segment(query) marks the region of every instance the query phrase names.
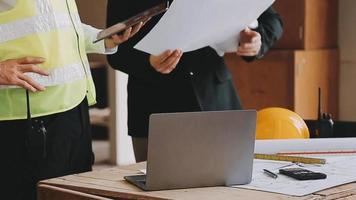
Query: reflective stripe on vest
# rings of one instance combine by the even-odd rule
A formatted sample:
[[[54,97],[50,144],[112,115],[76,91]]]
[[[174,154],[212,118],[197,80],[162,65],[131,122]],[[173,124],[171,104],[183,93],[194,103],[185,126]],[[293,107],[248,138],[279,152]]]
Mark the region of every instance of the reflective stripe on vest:
[[[0,31],[1,35],[0,40],[0,44],[13,40],[24,37],[28,35],[44,32],[47,32],[52,30],[65,28],[74,26],[68,13],[56,13],[51,6],[49,0],[36,0],[36,6],[38,15],[30,18],[19,20],[5,24],[0,25]],[[54,86],[69,83],[76,81],[85,77],[85,73],[86,75],[91,76],[90,68],[86,65],[85,66],[84,71],[82,63],[77,63],[66,66],[56,67],[55,70],[51,71],[48,77],[33,73],[24,73],[28,76],[33,80],[45,87],[50,86]],[[20,88],[17,86],[8,86],[0,85],[0,89],[15,88]],[[73,17],[76,24],[81,23],[77,15]],[[18,30],[15,33],[14,30]]]
[[[52,71],[51,71],[49,76],[44,76],[34,73],[25,73],[26,77],[27,76],[41,85],[46,87],[50,86],[54,86],[61,85],[77,81],[82,79],[86,77],[86,73],[81,62],[76,64],[70,65],[58,68],[56,68]],[[0,89],[19,88],[21,88],[18,86],[8,86],[0,85]],[[90,69],[86,69],[89,70],[90,72]]]
[[[13,9],[0,14],[0,61],[20,58],[28,56],[37,56],[45,58],[46,62],[38,66],[49,72],[50,76],[44,76],[33,73],[24,73],[29,77],[43,86],[47,87],[45,91],[37,93],[30,93],[31,109],[33,117],[43,116],[66,111],[73,108],[81,102],[86,96],[90,105],[95,103],[95,90],[91,75],[88,61],[86,57],[84,35],[75,2],[75,0],[17,0],[18,2]],[[0,121],[5,120],[26,119],[26,108],[24,100],[24,90],[16,86],[0,85]]]
[[[0,28],[1,37],[0,38],[0,43],[4,43],[8,41],[17,39],[29,35],[42,32],[47,32],[54,29],[58,29],[62,28],[71,27],[72,23],[70,18],[68,14],[46,13],[26,19],[16,21],[1,25]],[[41,24],[36,26],[32,24]],[[14,32],[16,29],[19,31]]]
[[[57,29],[61,29],[69,27],[73,27],[73,24],[77,28],[81,23],[80,19],[78,15],[74,15],[70,16],[69,13],[59,13],[53,9],[49,0],[34,0],[36,3],[37,15],[23,19],[12,21],[8,23],[4,24],[0,24],[0,31],[1,35],[0,39],[0,43],[3,43],[20,38],[33,34],[46,32]],[[61,1],[66,2],[66,0]]]

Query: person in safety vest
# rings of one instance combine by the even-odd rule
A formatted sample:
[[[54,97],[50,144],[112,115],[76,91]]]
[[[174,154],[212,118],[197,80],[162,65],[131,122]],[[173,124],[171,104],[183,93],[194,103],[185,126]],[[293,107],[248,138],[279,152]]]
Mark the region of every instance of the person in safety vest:
[[[136,33],[143,26],[144,22],[127,29],[124,33],[94,44],[97,35],[100,30],[81,23],[76,5],[75,0],[0,0],[0,114],[1,168],[3,187],[1,193],[3,199],[36,199],[36,184],[40,180],[76,173],[91,171],[94,159],[92,151],[88,106],[95,103],[95,90],[86,53],[92,53],[111,54],[116,53],[118,45],[127,40]]]

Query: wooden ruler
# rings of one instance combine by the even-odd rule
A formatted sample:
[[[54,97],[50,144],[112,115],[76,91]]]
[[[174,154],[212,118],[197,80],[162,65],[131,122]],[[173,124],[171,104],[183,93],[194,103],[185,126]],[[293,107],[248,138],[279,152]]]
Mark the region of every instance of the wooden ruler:
[[[278,155],[280,155],[285,156],[283,155],[290,156],[335,156],[341,156],[345,155],[356,156],[356,150],[338,150],[340,151],[334,150],[330,150],[332,151],[303,151],[287,152],[283,152],[276,154]]]
[[[295,156],[286,156],[270,154],[255,154],[254,158],[257,159],[268,160],[281,161],[285,161],[297,163],[312,164],[325,164],[327,160],[323,159],[315,158],[311,158]]]

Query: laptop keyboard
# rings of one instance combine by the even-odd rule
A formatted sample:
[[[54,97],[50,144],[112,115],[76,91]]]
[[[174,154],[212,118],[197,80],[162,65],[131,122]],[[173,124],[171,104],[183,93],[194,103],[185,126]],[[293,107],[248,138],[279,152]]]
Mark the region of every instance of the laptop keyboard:
[[[142,179],[143,180],[137,180],[137,182],[144,184],[146,184],[146,180]]]

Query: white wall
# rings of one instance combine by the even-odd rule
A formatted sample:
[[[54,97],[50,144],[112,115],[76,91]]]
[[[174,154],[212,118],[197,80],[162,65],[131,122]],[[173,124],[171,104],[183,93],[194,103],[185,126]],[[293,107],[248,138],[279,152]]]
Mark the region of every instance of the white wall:
[[[339,13],[339,41],[341,53],[341,62],[340,85],[340,119],[350,121],[356,121],[356,0],[339,0],[340,4]]]
[[[109,90],[110,98],[109,102],[111,111],[110,124],[109,131],[110,129],[110,152],[111,162],[120,165],[127,165],[135,163],[135,160],[133,151],[131,138],[127,134],[127,81],[128,77],[126,74],[110,69],[109,72]]]

